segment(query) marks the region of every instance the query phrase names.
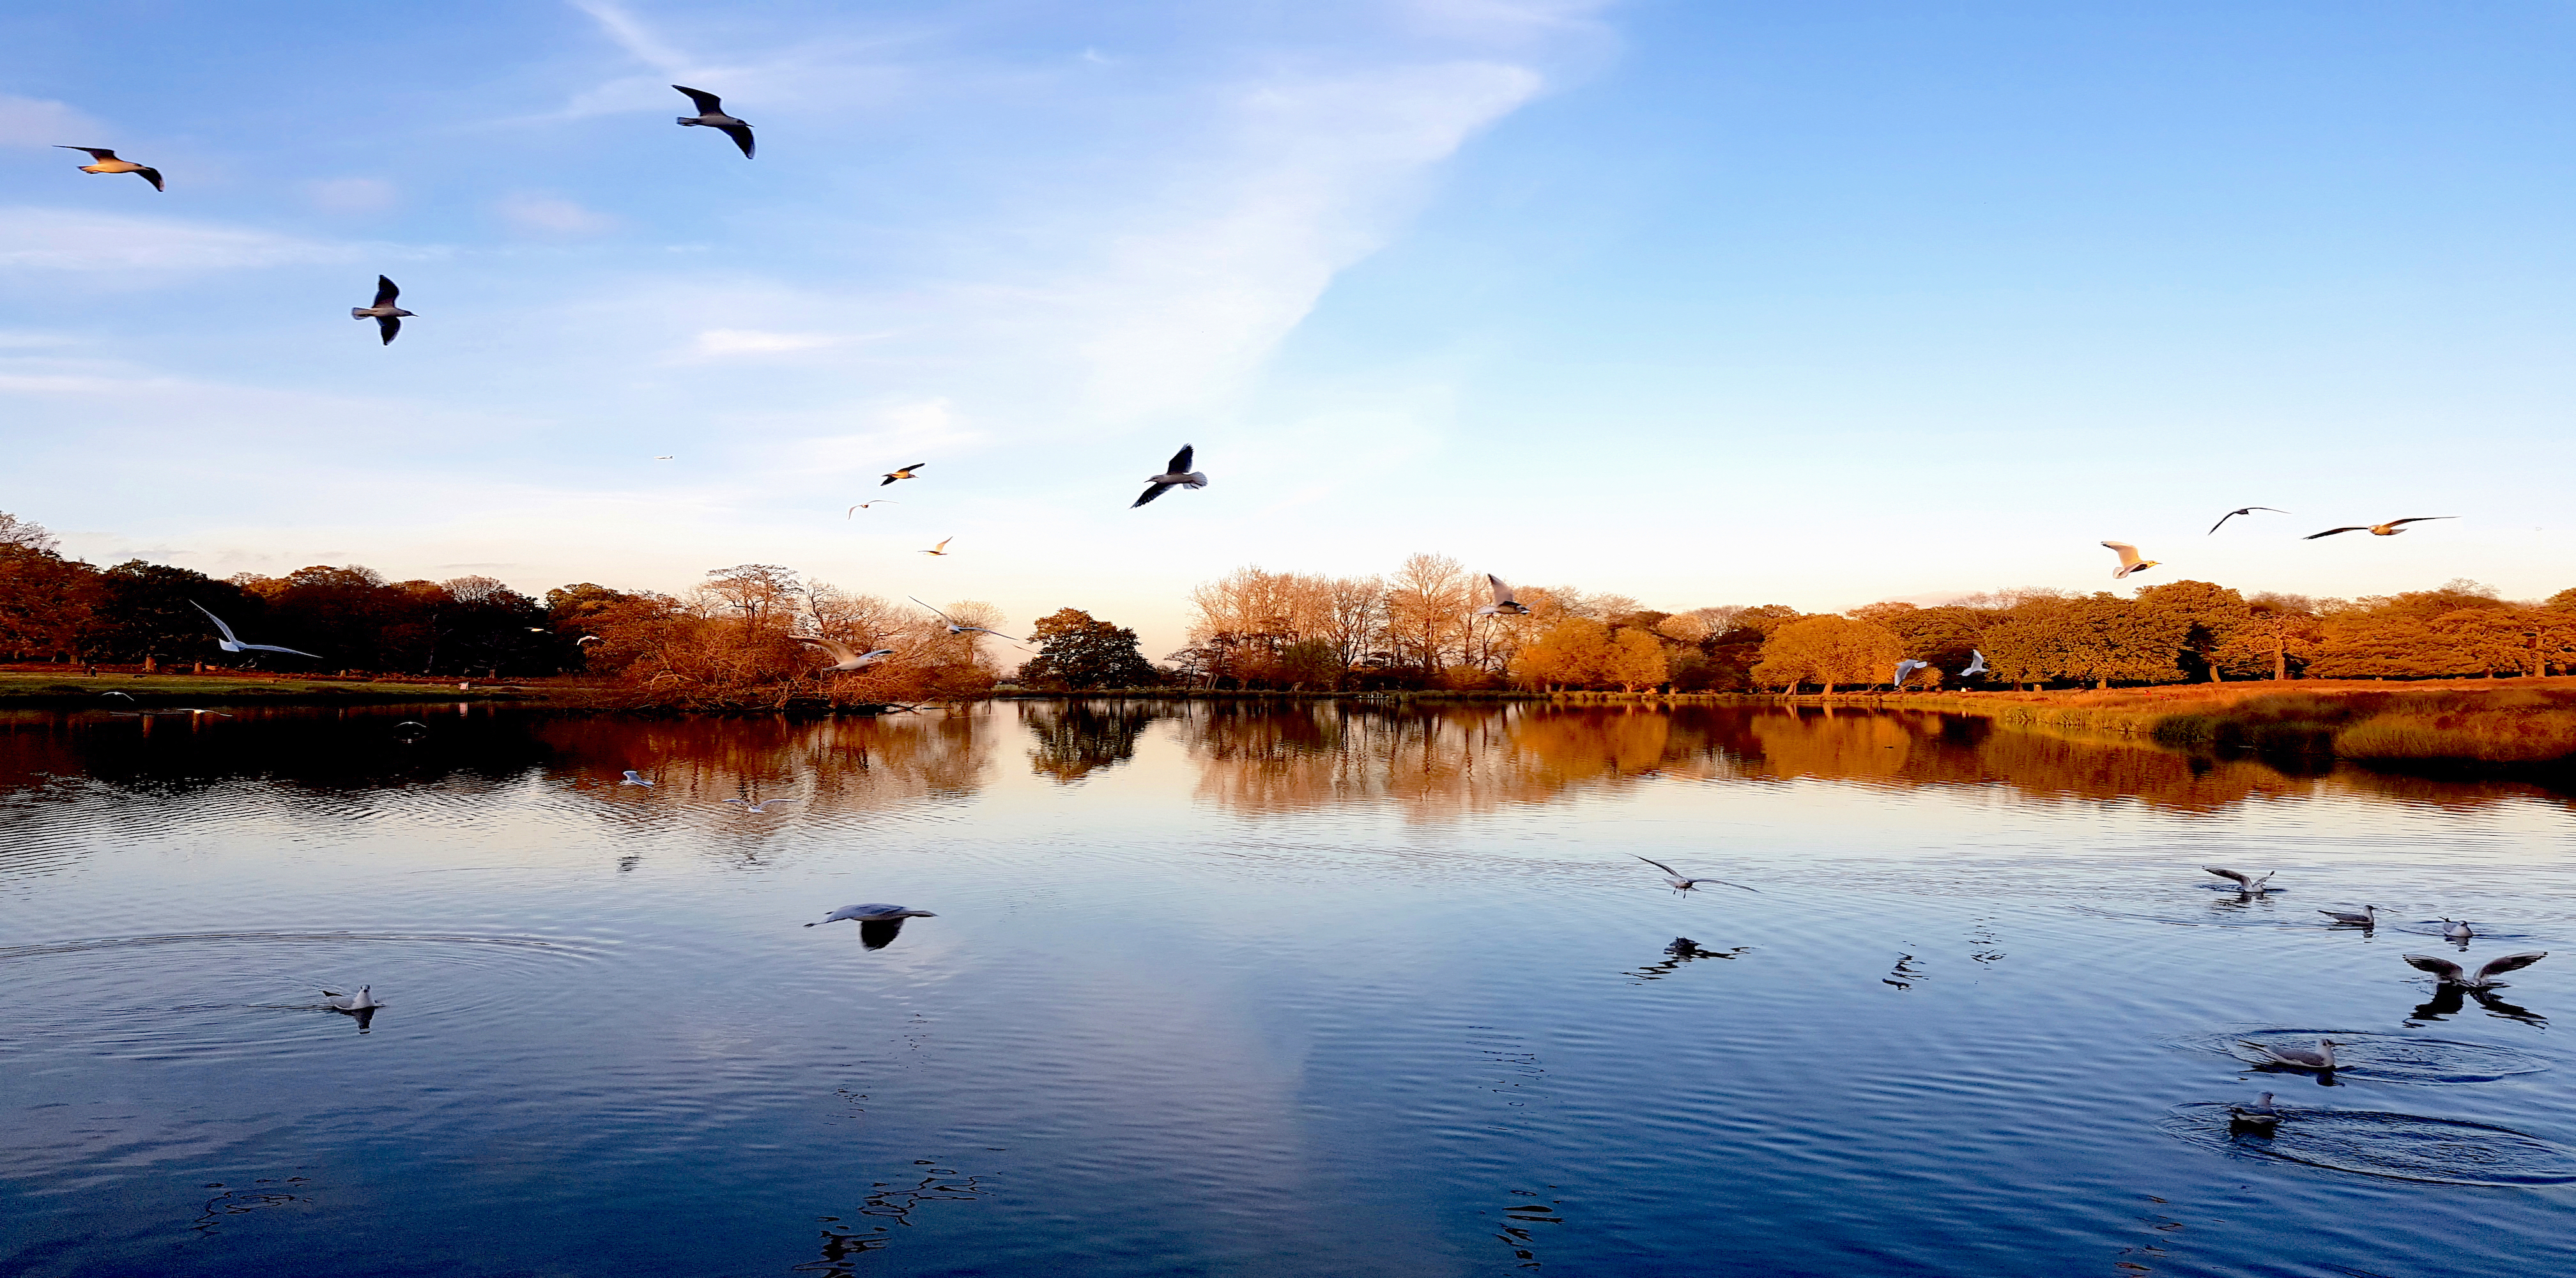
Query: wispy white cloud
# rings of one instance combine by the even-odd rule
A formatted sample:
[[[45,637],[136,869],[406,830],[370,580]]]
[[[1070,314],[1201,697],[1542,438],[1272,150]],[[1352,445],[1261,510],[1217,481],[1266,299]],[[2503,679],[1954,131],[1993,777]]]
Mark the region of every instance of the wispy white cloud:
[[[835,347],[857,339],[837,334],[778,332],[749,329],[720,328],[704,330],[697,334],[692,350],[697,356],[713,358],[798,353]]]
[[[349,214],[381,212],[394,206],[398,195],[395,185],[383,179],[366,177],[309,180],[303,188],[307,198],[317,209],[330,213]]]
[[[111,145],[98,139],[106,136],[106,129],[101,123],[60,101],[0,94],[0,146],[39,148],[58,145],[79,146]]]
[[[361,246],[314,241],[271,232],[175,219],[20,206],[0,209],[0,268],[105,272],[227,270],[301,263],[348,261],[360,254]]]
[[[517,230],[548,235],[570,236],[593,235],[614,229],[620,223],[612,216],[589,209],[574,201],[559,196],[530,192],[521,192],[506,196],[496,203],[495,210],[505,222]]]
[[[622,6],[603,0],[567,0],[570,5],[593,19],[610,38],[633,57],[667,74],[678,75],[697,65],[694,60],[664,41]]]

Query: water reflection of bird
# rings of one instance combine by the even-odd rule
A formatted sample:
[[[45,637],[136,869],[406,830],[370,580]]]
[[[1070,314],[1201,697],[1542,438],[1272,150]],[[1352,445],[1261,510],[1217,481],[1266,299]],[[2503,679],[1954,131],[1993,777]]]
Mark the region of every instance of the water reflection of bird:
[[[864,669],[895,654],[893,649],[880,649],[862,653],[850,645],[832,639],[799,637],[799,642],[819,647],[834,659],[833,663],[820,668],[825,671],[848,672]]]
[[[767,809],[774,805],[791,804],[796,801],[792,796],[763,800],[756,803],[740,798],[728,798],[722,801],[727,804],[740,805],[747,814],[765,814]]]
[[[653,780],[643,777],[638,770],[624,770],[623,779],[618,783],[622,786],[633,786],[652,787],[656,785]]]
[[[2279,1123],[2284,1115],[2273,1104],[2275,1094],[2266,1090],[2251,1104],[2239,1104],[2230,1106],[2231,1125],[2254,1129],[2269,1134]]]
[[[2316,1049],[2269,1045],[2248,1040],[2239,1040],[2240,1045],[2250,1049],[2263,1058],[2261,1063],[2290,1068],[2330,1072],[2339,1067],[2333,1051],[2339,1044],[2330,1039],[2321,1038]]]
[[[2123,579],[2130,575],[2159,565],[2160,561],[2143,559],[2135,546],[2131,544],[2106,540],[2100,544],[2115,551],[2118,555],[2121,566],[2113,572],[2114,579]]]
[[[1985,659],[1980,651],[1972,649],[1972,663],[1960,672],[1961,677],[1969,677],[1985,673],[1988,668]]]
[[[898,937],[906,919],[937,917],[933,912],[885,903],[865,903],[843,907],[828,914],[824,919],[803,926],[812,927],[835,921],[850,920],[859,922],[863,947],[872,950],[883,948]]]
[[[1148,486],[1131,505],[1131,510],[1153,501],[1169,489],[1175,487],[1202,488],[1208,485],[1208,477],[1203,473],[1193,471],[1194,447],[1185,443],[1170,460],[1164,473],[1146,478]]]
[[[2275,508],[2249,506],[2228,512],[2208,530],[2211,536],[2230,519],[2239,516],[2249,515],[2257,510],[2275,513],[2291,513]]]
[[[191,604],[215,623],[222,636],[217,642],[219,648],[228,653],[238,653],[248,651],[268,651],[319,659],[318,655],[280,646],[246,643],[239,640],[229,625],[202,605],[192,600]]]
[[[2368,526],[2345,526],[2327,530],[2304,538],[2311,540],[2351,531],[2367,531],[2376,536],[2394,536],[2407,530],[2401,525],[2438,519],[2450,519],[2459,517],[2411,517]]]
[[[1512,590],[1496,575],[1489,573],[1488,578],[1494,601],[1476,610],[1477,616],[1502,615],[1528,615],[1531,610],[1517,600]]]
[[[2234,881],[2242,892],[2256,894],[2268,892],[2268,880],[2278,871],[2269,871],[2258,877],[2253,877],[2234,870],[2220,867],[2209,866],[2204,868],[2206,872]]]
[[[2353,925],[2368,929],[2374,929],[2379,906],[2365,904],[2360,912],[2345,911],[2319,908],[2319,913],[2329,916],[2336,925]]]
[[[749,123],[723,112],[720,96],[683,86],[671,85],[674,89],[686,95],[700,113],[693,117],[678,117],[677,123],[682,126],[714,127],[732,139],[746,159],[754,157],[755,141]]]
[[[1699,959],[1734,959],[1749,951],[1750,947],[1738,947],[1726,950],[1711,950],[1703,948],[1690,938],[1678,937],[1662,949],[1667,958],[1628,974],[1643,980],[1660,979],[1687,963]]]
[[[1637,859],[1655,867],[1663,872],[1669,885],[1678,891],[1689,891],[1704,883],[1717,883],[1750,891],[1758,891],[1747,886],[1713,878],[1693,878],[1682,875],[1664,863],[1638,855]]]
[[[2409,954],[2401,956],[2409,965],[2434,975],[2441,984],[2459,986],[2465,989],[2497,988],[2508,984],[2494,979],[2498,976],[2527,967],[2546,957],[2548,952],[2534,951],[2502,956],[2487,962],[2473,974],[2465,970],[2461,964],[2433,956]]]
[[[2548,1018],[2529,1009],[2506,1001],[2491,987],[2471,988],[2445,982],[2437,982],[2430,1000],[2415,1007],[2412,1013],[2412,1022],[2438,1021],[2461,1012],[2468,1001],[2473,1000],[2488,1014],[2538,1027],[2546,1027]]]

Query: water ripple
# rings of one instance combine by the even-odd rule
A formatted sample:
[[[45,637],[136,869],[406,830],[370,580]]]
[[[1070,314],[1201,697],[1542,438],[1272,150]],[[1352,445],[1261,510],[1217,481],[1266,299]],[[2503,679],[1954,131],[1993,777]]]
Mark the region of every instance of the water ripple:
[[[2232,1123],[2230,1106],[2219,1101],[2181,1105],[2161,1124],[2166,1131],[2190,1143],[2244,1157],[2266,1159],[2398,1180],[2498,1187],[2576,1184],[2576,1153],[2528,1133],[2490,1124],[2389,1112],[2282,1108],[2283,1118],[2269,1136],[2242,1129]]]

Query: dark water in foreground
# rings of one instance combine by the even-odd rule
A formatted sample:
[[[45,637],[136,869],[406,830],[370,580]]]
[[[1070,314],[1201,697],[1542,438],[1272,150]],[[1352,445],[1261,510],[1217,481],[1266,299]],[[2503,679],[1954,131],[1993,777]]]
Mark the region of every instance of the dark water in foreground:
[[[639,722],[492,710],[244,711],[235,719],[0,717],[0,1274],[1341,1274],[2528,1275],[2576,1270],[2576,1071],[2556,1026],[2576,1013],[2576,832],[2567,798],[2529,789],[2276,770],[1916,717],[1739,710],[1378,712],[1027,704],[869,723]],[[2488,927],[2466,957],[2562,950],[2479,999],[2440,998],[2400,953],[2458,954],[2416,921],[2450,914]],[[2336,1085],[2247,1066],[2238,1038],[2307,1043],[2325,1033],[2351,1045]],[[933,909],[876,950],[853,924],[798,925],[860,900]],[[2272,1137],[2229,1131],[2223,1107],[2268,1089],[2290,1115]],[[2211,892],[2202,863],[2279,869],[2268,901]],[[1636,854],[1762,888],[1672,894]],[[2324,926],[2316,906],[2367,900],[2390,912],[2376,932]],[[319,1003],[365,982],[386,1005],[364,1025]],[[724,798],[796,798],[755,816]]]

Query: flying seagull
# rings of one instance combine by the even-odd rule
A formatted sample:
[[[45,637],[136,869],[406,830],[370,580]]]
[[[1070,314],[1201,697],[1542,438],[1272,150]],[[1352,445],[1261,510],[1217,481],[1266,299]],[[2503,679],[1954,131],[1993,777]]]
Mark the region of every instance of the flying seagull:
[[[954,540],[953,536],[939,543],[934,548],[917,552],[928,555],[937,556],[944,556],[949,553],[944,548]]]
[[[1528,607],[1518,602],[1513,592],[1499,577],[1489,573],[1488,578],[1493,595],[1493,602],[1476,610],[1477,616],[1500,615],[1529,615],[1531,611]]]
[[[2304,538],[2312,540],[2351,531],[2367,531],[2376,536],[2391,536],[2406,531],[2401,525],[2431,520],[2459,518],[2448,516],[2438,517],[2413,517],[2364,526],[2346,526],[2327,530]]]
[[[1988,669],[1985,659],[1980,651],[1972,649],[1972,663],[1960,672],[1960,676],[1964,678],[1986,673]]]
[[[127,699],[130,703],[136,700],[131,694],[120,691],[106,691],[100,693],[101,696],[114,697],[121,697]]]
[[[1916,671],[1928,668],[1930,663],[1909,658],[1900,661],[1895,668],[1892,685],[1900,689],[1910,675]]]
[[[946,631],[952,635],[968,633],[979,633],[986,634],[1015,643],[1023,642],[979,626],[967,626],[959,624],[943,612],[913,597],[912,601],[939,616],[945,624]]]
[[[2460,964],[2438,957],[2410,954],[2402,955],[2405,962],[2419,970],[2434,974],[2439,984],[2454,985],[2470,989],[2494,988],[2507,984],[2493,979],[2500,975],[2527,967],[2547,956],[2547,952],[2533,951],[2507,955],[2491,960],[2478,969],[2474,975],[2466,973]]]
[[[58,149],[71,149],[85,152],[93,157],[94,164],[79,166],[81,172],[97,174],[133,173],[147,181],[158,191],[165,190],[161,174],[155,169],[121,159],[110,149],[75,146],[56,145]]]
[[[599,636],[593,635],[585,635],[576,640],[576,647],[591,642],[601,642],[605,641]]]
[[[2117,552],[2122,565],[2112,573],[2115,579],[2123,579],[2130,575],[2157,566],[2161,561],[2143,559],[2133,545],[2121,542],[2105,541],[2100,544]]]
[[[894,654],[893,649],[882,649],[861,653],[845,643],[829,639],[799,637],[799,642],[820,647],[833,658],[835,663],[822,667],[824,671],[855,671],[863,669]]]
[[[766,809],[773,805],[788,804],[797,801],[791,796],[764,800],[757,803],[750,802],[740,798],[730,798],[723,800],[724,803],[742,806],[745,812],[755,814],[765,814]]]
[[[2311,1070],[2331,1071],[2338,1067],[2333,1050],[2339,1045],[2329,1039],[2320,1038],[2316,1050],[2285,1046],[2274,1046],[2246,1040],[2239,1040],[2241,1046],[2252,1049],[2262,1057],[2264,1063]]]
[[[370,1010],[385,1006],[372,997],[371,986],[363,985],[356,994],[345,995],[326,990],[322,990],[329,1006],[336,1010],[356,1012]]]
[[[845,519],[851,518],[857,509],[869,508],[876,504],[901,504],[890,499],[880,499],[875,501],[860,503],[850,506],[845,513]]]
[[[416,314],[395,305],[400,290],[389,278],[380,274],[376,293],[372,304],[367,307],[353,307],[351,313],[354,319],[375,319],[378,324],[383,345],[389,345],[401,329],[401,319]]]
[[[689,97],[701,114],[694,117],[679,117],[676,122],[682,126],[700,126],[716,128],[731,137],[747,160],[753,157],[754,139],[749,123],[725,113],[717,95],[673,84],[674,89]]]
[[[658,455],[651,459],[658,460],[670,460],[674,459],[675,455]]]
[[[2231,1122],[2268,1131],[2277,1125],[2283,1116],[2273,1103],[2274,1093],[2266,1091],[2251,1105],[2235,1105],[2230,1108]]]
[[[884,475],[880,486],[890,485],[898,480],[918,478],[915,472],[925,467],[927,463],[915,463],[897,469]]]
[[[619,785],[624,786],[631,786],[654,787],[657,783],[644,777],[636,770],[625,770]]]
[[[2267,892],[2268,880],[2278,871],[2269,871],[2258,877],[2248,875],[2231,869],[2211,866],[2204,868],[2206,872],[2234,881],[2241,892],[2258,894]]]
[[[239,641],[230,627],[220,618],[193,600],[189,602],[213,621],[223,636],[218,641],[218,647],[226,653],[238,653],[248,651],[269,651],[320,659],[319,655],[279,646],[247,643]]]
[[[1682,875],[1663,863],[1640,855],[1636,857],[1663,872],[1669,885],[1679,891],[1688,891],[1703,883],[1717,883],[1750,891],[1759,891],[1746,886],[1712,878],[1691,878]]]
[[[2375,915],[2379,907],[2365,904],[2360,912],[2319,909],[2319,913],[2327,915],[2337,924],[2357,925],[2366,929],[2375,928]]]
[[[1131,509],[1155,500],[1167,489],[1178,486],[1184,486],[1194,489],[1205,487],[1209,481],[1206,474],[1192,471],[1194,447],[1185,443],[1171,459],[1164,473],[1147,478],[1148,487],[1131,505]]]
[[[831,922],[848,920],[862,922],[883,921],[917,917],[937,917],[933,912],[885,903],[862,903],[843,907],[828,914],[817,923],[808,923],[803,926],[812,927]]]
[[[2247,515],[2255,511],[2267,511],[2273,513],[2291,513],[2274,508],[2255,506],[2251,506],[2230,511],[2209,529],[2209,534],[2213,534],[2230,518]]]

